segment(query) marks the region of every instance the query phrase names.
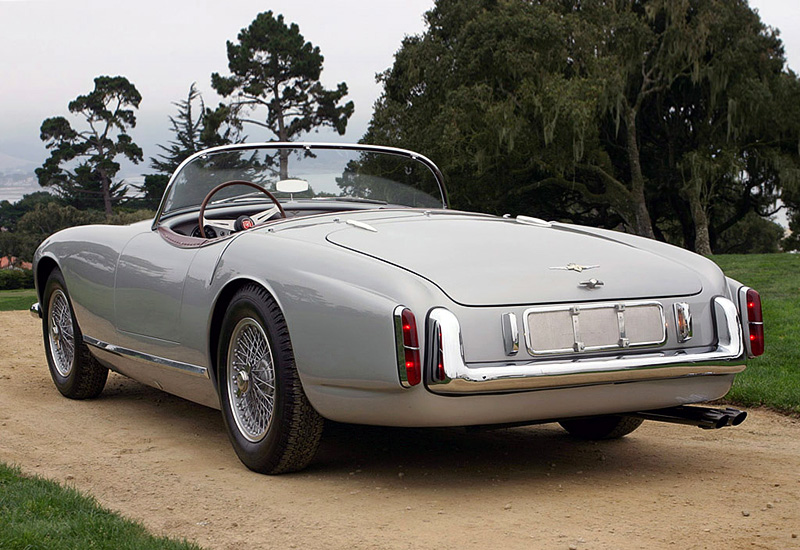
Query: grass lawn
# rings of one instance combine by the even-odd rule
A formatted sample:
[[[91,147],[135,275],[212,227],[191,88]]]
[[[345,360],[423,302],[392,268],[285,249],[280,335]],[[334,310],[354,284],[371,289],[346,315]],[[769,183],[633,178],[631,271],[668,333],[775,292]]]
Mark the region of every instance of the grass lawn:
[[[36,294],[34,289],[20,289],[18,290],[8,290],[0,291],[0,311],[28,310],[32,304],[38,301]]]
[[[69,550],[80,548],[127,550],[150,549],[201,550],[198,546],[186,542],[152,536],[140,525],[100,507],[94,499],[82,495],[75,490],[37,477],[22,476],[18,469],[0,463],[0,549],[29,549],[46,548],[50,550]]]
[[[718,255],[711,258],[731,277],[757,290],[761,294],[764,317],[766,347],[764,355],[747,361],[748,369],[737,377],[735,383],[726,400],[746,406],[763,405],[783,411],[800,414],[800,326],[800,254],[766,254],[762,255]]]

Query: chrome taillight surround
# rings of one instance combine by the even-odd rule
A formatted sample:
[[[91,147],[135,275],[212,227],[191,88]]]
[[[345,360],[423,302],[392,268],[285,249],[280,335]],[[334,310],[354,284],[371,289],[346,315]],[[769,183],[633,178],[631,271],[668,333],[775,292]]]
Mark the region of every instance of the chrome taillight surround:
[[[677,339],[679,343],[683,343],[691,339],[693,335],[692,319],[689,304],[686,302],[676,302],[673,306],[675,321],[675,326],[677,334]]]
[[[393,316],[395,335],[397,368],[400,384],[404,387],[409,388],[420,383],[422,376],[422,369],[416,322],[413,312],[405,306],[399,305],[394,309]]]

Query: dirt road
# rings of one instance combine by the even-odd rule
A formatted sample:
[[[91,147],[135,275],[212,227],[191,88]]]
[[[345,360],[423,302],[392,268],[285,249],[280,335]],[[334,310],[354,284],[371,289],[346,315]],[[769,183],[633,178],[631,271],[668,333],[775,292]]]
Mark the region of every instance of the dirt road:
[[[649,422],[624,440],[600,443],[575,442],[555,425],[473,433],[461,429],[413,430],[333,425],[327,431],[315,463],[304,473],[273,477],[254,474],[241,465],[229,445],[218,411],[195,405],[113,374],[98,400],[78,402],[61,398],[50,379],[41,345],[39,326],[26,312],[0,313],[0,460],[74,486],[97,497],[106,506],[141,521],[154,532],[193,540],[210,549],[313,548],[338,549],[361,548],[545,548],[549,549],[688,548],[800,548],[800,421],[756,409],[741,427],[712,431]]]

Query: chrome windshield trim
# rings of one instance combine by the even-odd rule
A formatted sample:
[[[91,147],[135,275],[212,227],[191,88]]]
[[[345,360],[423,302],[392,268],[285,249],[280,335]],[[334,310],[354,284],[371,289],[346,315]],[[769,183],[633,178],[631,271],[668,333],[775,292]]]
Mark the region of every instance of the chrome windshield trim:
[[[383,153],[409,158],[425,165],[432,173],[440,191],[443,209],[449,209],[449,199],[442,172],[432,161],[423,155],[409,150],[394,147],[370,145],[338,143],[286,142],[262,142],[225,145],[211,148],[200,151],[186,158],[176,169],[171,176],[162,196],[158,209],[151,226],[151,230],[156,230],[160,223],[166,200],[173,186],[177,176],[187,164],[204,155],[228,151],[260,149],[304,149],[368,151],[368,152]]]
[[[83,335],[83,339],[85,343],[99,349],[119,355],[130,357],[148,362],[164,368],[175,370],[194,376],[209,379],[209,374],[207,368],[177,361],[118,346],[99,340],[87,335]]]
[[[703,375],[727,375],[741,372],[745,368],[743,364],[724,364],[743,359],[744,348],[740,318],[735,305],[725,297],[715,297],[712,301],[717,333],[717,343],[711,351],[686,353],[677,352],[670,355],[665,352],[597,358],[545,359],[524,363],[466,364],[461,351],[461,330],[457,319],[453,313],[443,308],[438,308],[432,311],[441,327],[442,335],[443,364],[446,376],[444,383],[428,386],[435,393],[456,394],[483,393],[497,391],[518,391],[625,382],[649,379],[664,379]]]

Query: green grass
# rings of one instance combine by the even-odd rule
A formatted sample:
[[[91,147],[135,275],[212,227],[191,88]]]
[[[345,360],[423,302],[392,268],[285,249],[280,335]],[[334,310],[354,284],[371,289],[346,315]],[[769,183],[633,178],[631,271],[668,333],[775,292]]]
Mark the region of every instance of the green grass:
[[[199,550],[198,546],[185,542],[152,536],[140,525],[100,507],[94,499],[83,496],[77,491],[37,477],[22,476],[19,470],[0,463],[0,549],[6,550],[27,549],[70,550],[78,548],[86,549],[143,550],[152,549]]]
[[[34,289],[21,289],[19,290],[8,290],[0,291],[0,311],[28,310],[33,303],[37,302],[37,297]]]
[[[766,348],[763,356],[747,361],[747,370],[736,377],[736,381],[726,400],[746,406],[764,405],[784,412],[800,414],[800,255],[790,254],[765,254],[761,255],[723,255],[711,257],[729,276],[755,289],[761,294],[764,317]]]

